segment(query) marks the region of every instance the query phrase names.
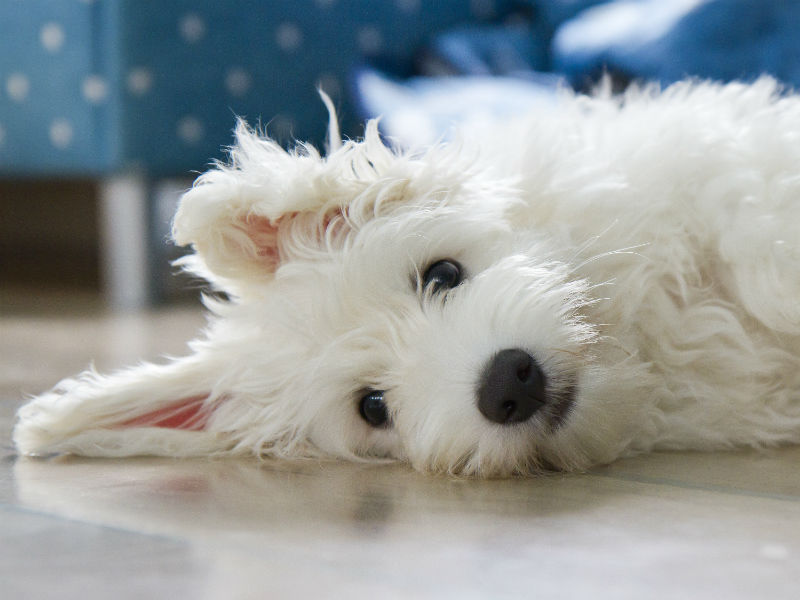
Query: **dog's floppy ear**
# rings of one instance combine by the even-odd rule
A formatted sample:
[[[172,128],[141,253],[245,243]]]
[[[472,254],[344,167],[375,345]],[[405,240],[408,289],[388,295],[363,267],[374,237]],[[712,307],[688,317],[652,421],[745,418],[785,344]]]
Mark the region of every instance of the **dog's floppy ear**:
[[[173,456],[191,456],[219,453],[228,450],[227,441],[217,432],[211,431],[209,425],[218,409],[229,401],[225,394],[214,390],[216,373],[213,364],[196,357],[189,357],[164,365],[143,364],[105,377],[90,369],[77,377],[64,380],[52,390],[39,396],[20,408],[14,432],[14,442],[21,453],[35,455],[70,452],[84,455],[115,456],[146,454]]]
[[[191,245],[197,255],[184,262],[204,276],[211,274],[228,279],[239,279],[265,276],[274,272],[280,261],[278,234],[284,215],[271,217],[254,211],[254,207],[238,207],[225,196],[217,196],[227,191],[217,185],[205,183],[199,187],[195,187],[183,197],[173,225],[173,236],[178,245]]]
[[[240,290],[245,282],[262,281],[270,276],[282,262],[291,258],[316,256],[341,242],[347,234],[406,197],[412,161],[398,159],[400,155],[383,143],[376,120],[368,121],[362,142],[341,141],[332,102],[321,94],[329,112],[328,153],[324,158],[312,145],[298,144],[291,152],[239,121],[235,133],[236,139],[227,164],[217,163],[214,168],[202,175],[182,198],[173,225],[173,238],[180,245],[192,245],[196,254],[181,261],[188,269],[233,291]]]
[[[230,150],[230,164],[217,164],[215,168],[202,175],[182,198],[173,225],[173,236],[178,245],[192,245],[197,255],[184,261],[190,269],[212,279],[238,280],[267,277],[274,272],[286,254],[301,252],[303,247],[313,247],[330,240],[332,232],[341,230],[346,221],[342,197],[331,189],[326,161],[313,147],[301,145],[292,151],[286,151],[271,139],[261,136],[240,121],[236,130],[236,145]],[[330,142],[330,148],[337,152],[342,145]]]

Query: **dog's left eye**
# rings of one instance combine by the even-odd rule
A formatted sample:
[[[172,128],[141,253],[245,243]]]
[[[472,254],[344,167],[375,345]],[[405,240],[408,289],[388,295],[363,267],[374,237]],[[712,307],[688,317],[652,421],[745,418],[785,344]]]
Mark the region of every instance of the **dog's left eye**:
[[[423,276],[423,288],[426,289],[433,285],[432,292],[435,294],[445,290],[451,289],[459,285],[463,281],[462,268],[458,263],[449,259],[444,259],[431,264],[426,270]]]
[[[384,399],[384,391],[372,390],[363,395],[359,404],[359,412],[362,418],[369,424],[374,427],[385,427],[389,421],[389,414]]]

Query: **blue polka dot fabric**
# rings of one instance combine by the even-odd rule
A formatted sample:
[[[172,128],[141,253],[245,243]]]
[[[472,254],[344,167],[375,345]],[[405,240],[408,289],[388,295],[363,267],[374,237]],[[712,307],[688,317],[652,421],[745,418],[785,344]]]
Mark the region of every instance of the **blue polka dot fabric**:
[[[240,114],[252,124],[266,126],[271,134],[285,143],[294,138],[323,143],[327,117],[315,88],[320,87],[332,96],[340,110],[344,133],[355,137],[361,130],[347,96],[348,77],[355,65],[366,62],[389,66],[393,72],[412,72],[416,51],[436,32],[464,23],[491,19],[514,3],[510,0],[227,0],[5,0],[0,5],[0,174],[96,174],[135,167],[157,175],[203,169],[210,157],[221,157],[221,147],[230,143],[235,117]]]

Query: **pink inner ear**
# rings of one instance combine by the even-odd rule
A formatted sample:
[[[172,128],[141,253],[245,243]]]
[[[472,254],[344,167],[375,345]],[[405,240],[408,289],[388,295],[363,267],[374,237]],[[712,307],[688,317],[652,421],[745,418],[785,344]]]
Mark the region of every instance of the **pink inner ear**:
[[[348,228],[347,221],[347,212],[346,207],[342,207],[326,214],[323,219],[323,229],[325,233],[334,237],[338,236]]]
[[[274,271],[280,263],[280,259],[278,247],[278,236],[279,220],[274,221],[266,217],[257,215],[248,215],[242,222],[241,227],[255,246],[257,256],[265,262],[267,267],[270,271]]]
[[[188,398],[120,423],[119,426],[124,428],[135,427],[153,427],[193,431],[200,431],[205,429],[211,413],[208,407],[203,406],[208,396],[203,395]]]
[[[296,225],[300,227],[307,240],[313,240],[320,246],[324,241],[327,234],[333,237],[339,236],[348,229],[345,208],[337,208],[323,215],[321,226],[316,213],[310,212],[288,212],[275,219],[261,215],[249,214],[241,218],[237,224],[237,228],[246,235],[254,247],[255,256],[268,271],[275,271],[280,265],[282,258],[279,247],[279,233],[282,225],[289,227]]]

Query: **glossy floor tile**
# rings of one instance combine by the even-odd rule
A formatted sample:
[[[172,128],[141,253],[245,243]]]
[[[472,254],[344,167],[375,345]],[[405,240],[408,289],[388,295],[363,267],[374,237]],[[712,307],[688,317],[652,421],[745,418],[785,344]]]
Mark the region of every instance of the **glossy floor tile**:
[[[401,465],[373,466],[307,461],[125,459],[121,460],[55,459],[34,460],[15,457],[9,439],[14,413],[24,393],[36,393],[93,361],[102,370],[165,353],[180,354],[192,333],[205,322],[199,311],[183,309],[122,316],[51,315],[0,317],[0,587],[0,597],[7,598],[327,598],[787,598],[800,598],[800,449],[714,454],[671,453],[622,461],[587,474],[501,481],[473,481],[418,475]]]

